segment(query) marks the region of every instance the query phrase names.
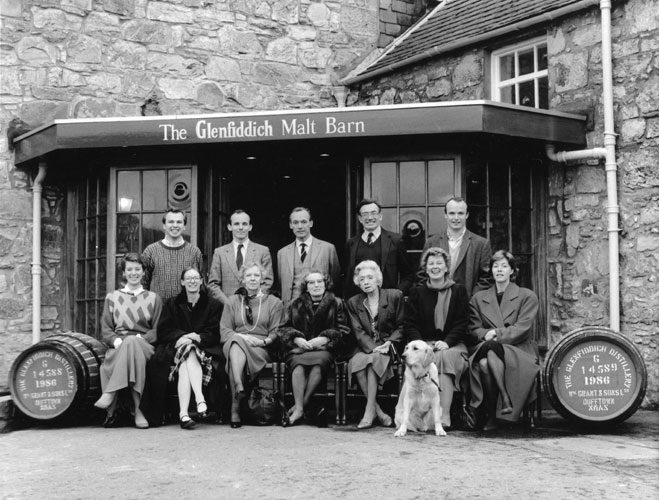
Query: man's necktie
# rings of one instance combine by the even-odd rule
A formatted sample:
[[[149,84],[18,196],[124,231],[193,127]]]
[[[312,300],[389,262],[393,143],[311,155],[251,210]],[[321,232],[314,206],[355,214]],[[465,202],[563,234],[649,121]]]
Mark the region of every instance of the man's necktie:
[[[374,237],[372,232],[369,232],[367,236],[367,244],[370,245],[373,243],[373,239]]]
[[[304,261],[307,255],[306,249],[306,245],[305,243],[301,243],[300,246],[300,256],[301,262],[305,262]]]
[[[239,244],[237,248],[236,261],[236,266],[239,271],[242,266],[243,264],[243,256],[242,254],[243,244]]]

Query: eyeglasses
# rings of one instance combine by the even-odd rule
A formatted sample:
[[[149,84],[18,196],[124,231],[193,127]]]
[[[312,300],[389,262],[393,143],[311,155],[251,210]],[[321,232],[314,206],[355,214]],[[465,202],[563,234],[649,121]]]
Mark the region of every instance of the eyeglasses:
[[[380,212],[378,211],[370,211],[368,212],[361,212],[360,215],[362,217],[374,217],[378,215],[379,215]]]
[[[317,280],[307,280],[306,283],[308,285],[319,284],[323,284],[325,283],[324,279],[321,279]]]
[[[201,281],[201,277],[188,277],[190,278],[185,278],[184,281],[192,283],[193,282],[197,282]]]

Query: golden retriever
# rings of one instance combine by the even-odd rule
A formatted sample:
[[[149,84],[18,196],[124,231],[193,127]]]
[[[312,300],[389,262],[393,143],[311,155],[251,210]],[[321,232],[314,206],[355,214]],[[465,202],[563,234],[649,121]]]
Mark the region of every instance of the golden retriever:
[[[404,381],[395,411],[395,421],[397,429],[394,436],[398,437],[405,436],[408,430],[423,432],[434,429],[436,435],[441,436],[447,435],[441,424],[440,392],[437,367],[433,361],[433,349],[425,341],[417,340],[408,343],[402,355],[406,365]]]

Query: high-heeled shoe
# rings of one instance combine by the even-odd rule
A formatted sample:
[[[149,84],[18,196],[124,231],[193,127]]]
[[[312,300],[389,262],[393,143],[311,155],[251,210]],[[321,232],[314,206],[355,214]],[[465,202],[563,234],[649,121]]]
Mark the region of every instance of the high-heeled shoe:
[[[230,423],[230,427],[233,429],[239,428],[242,427],[242,422],[240,421],[233,421],[233,419]]]
[[[373,420],[369,421],[365,419],[361,419],[356,428],[360,430],[369,429],[373,427]]]
[[[188,415],[184,415],[179,417],[179,423],[181,428],[186,430],[190,430],[195,428],[197,424],[196,423],[195,421],[191,419]]]
[[[200,401],[197,405],[197,417],[200,421],[204,421],[208,420],[210,416],[207,403],[204,401]]]
[[[116,392],[104,392],[98,400],[94,404],[95,407],[102,409],[107,409],[114,403],[116,396]]]

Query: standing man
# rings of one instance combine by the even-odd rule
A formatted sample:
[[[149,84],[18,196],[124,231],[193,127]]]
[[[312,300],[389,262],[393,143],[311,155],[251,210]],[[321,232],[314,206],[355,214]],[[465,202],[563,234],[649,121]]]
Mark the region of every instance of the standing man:
[[[467,204],[462,197],[452,197],[445,205],[445,216],[447,223],[447,234],[437,234],[428,239],[423,250],[432,247],[439,247],[449,252],[451,262],[450,275],[453,280],[465,286],[470,297],[478,291],[489,288],[490,284],[489,261],[492,254],[491,246],[488,240],[473,233],[466,229],[466,222],[469,214]]]
[[[181,290],[181,274],[187,267],[195,267],[201,272],[203,261],[202,252],[195,246],[184,240],[183,235],[187,221],[187,215],[179,209],[170,209],[162,216],[163,228],[165,235],[164,239],[147,246],[142,255],[145,265],[145,287],[159,295],[164,300],[178,295]]]
[[[300,295],[300,285],[304,276],[312,269],[320,271],[329,275],[335,284],[340,276],[340,266],[335,246],[325,241],[312,237],[311,230],[313,224],[310,209],[302,207],[295,207],[289,217],[289,226],[295,236],[295,241],[280,249],[277,254],[278,277],[281,289],[281,298],[286,306]]]
[[[212,260],[209,277],[209,290],[212,295],[226,304],[229,296],[234,294],[236,290],[242,286],[240,279],[240,269],[245,262],[260,263],[266,271],[266,276],[261,288],[265,292],[269,292],[273,282],[273,272],[270,252],[268,248],[253,242],[249,240],[249,234],[252,229],[250,216],[242,210],[235,210],[230,218],[230,222],[227,226],[233,237],[232,242],[215,249]]]
[[[346,270],[344,284],[344,298],[348,298],[360,291],[354,284],[353,275],[355,266],[364,260],[374,260],[379,266],[383,275],[382,288],[399,288],[406,294],[411,285],[413,280],[405,245],[400,235],[389,231],[381,227],[382,220],[381,207],[377,201],[369,199],[363,199],[357,207],[359,221],[363,228],[363,232],[347,241],[345,248],[345,260]]]

